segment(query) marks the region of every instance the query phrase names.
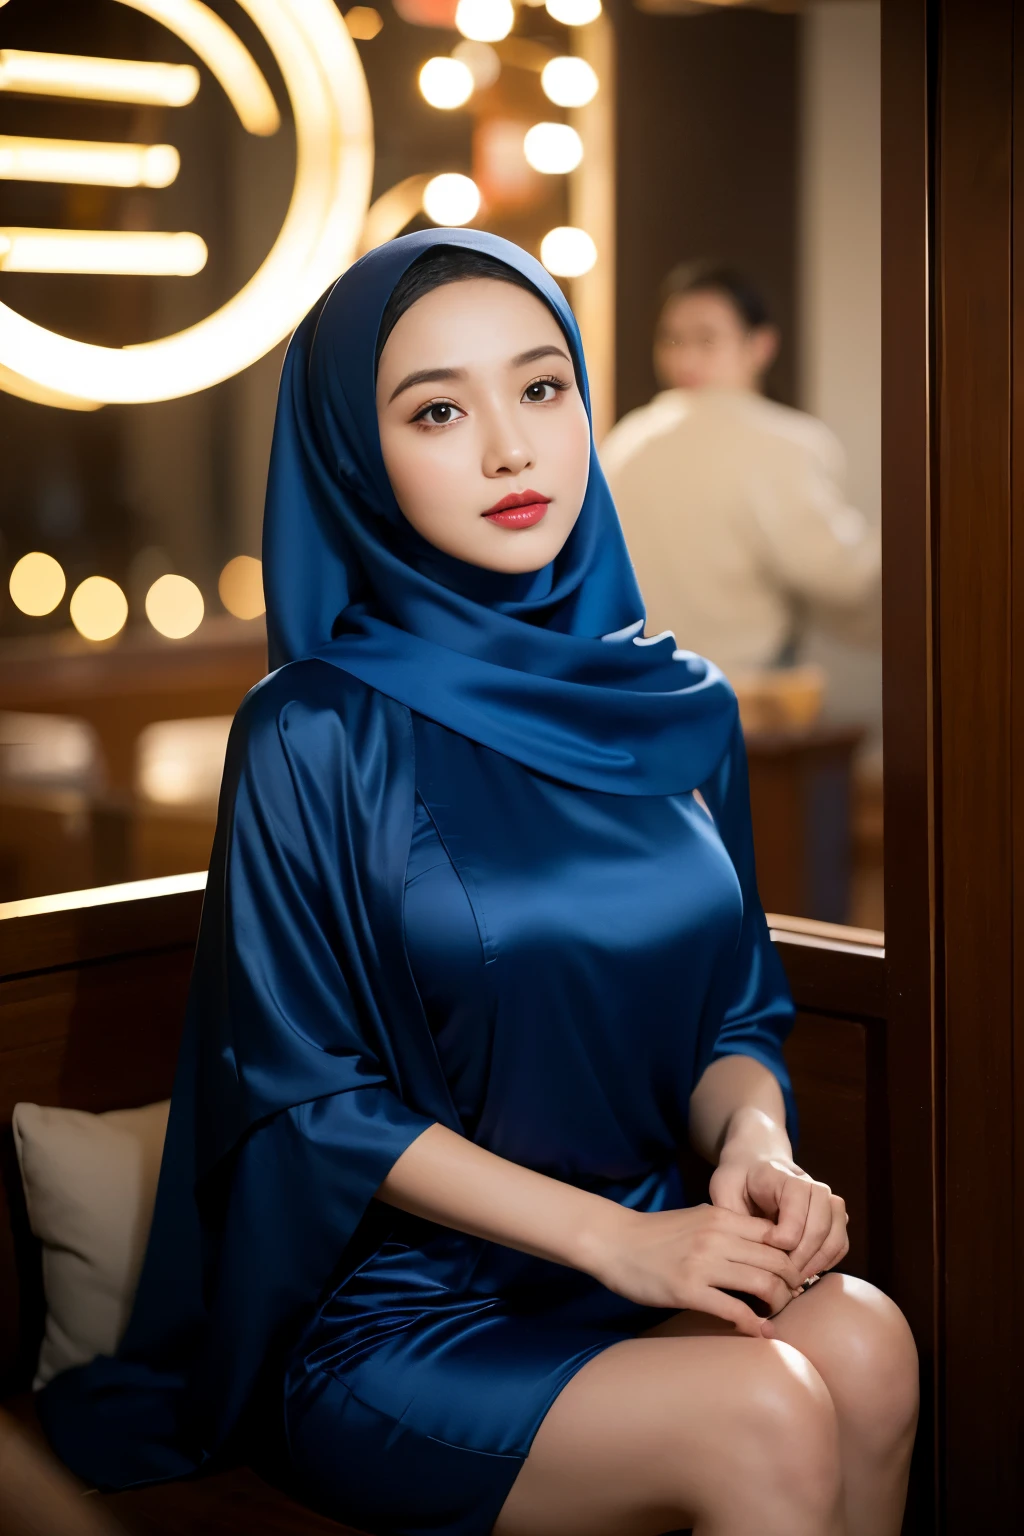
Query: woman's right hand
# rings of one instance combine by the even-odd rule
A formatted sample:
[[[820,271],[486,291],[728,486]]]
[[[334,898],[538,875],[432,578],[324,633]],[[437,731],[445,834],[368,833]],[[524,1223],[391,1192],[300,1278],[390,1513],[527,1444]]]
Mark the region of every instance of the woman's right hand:
[[[737,1291],[758,1297],[768,1305],[771,1316],[783,1309],[801,1289],[801,1278],[786,1252],[768,1243],[775,1224],[765,1218],[743,1215],[707,1204],[689,1208],[657,1212],[639,1212],[619,1205],[589,1238],[587,1270],[602,1284],[640,1305],[707,1313],[733,1323],[741,1333],[761,1337],[761,1320],[747,1304],[725,1292]]]

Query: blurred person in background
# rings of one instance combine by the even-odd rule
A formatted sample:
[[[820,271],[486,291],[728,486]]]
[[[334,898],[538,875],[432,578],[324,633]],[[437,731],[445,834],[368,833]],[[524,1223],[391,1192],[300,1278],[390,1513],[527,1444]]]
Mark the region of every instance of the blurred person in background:
[[[879,532],[843,498],[844,453],[834,434],[818,419],[764,397],[762,383],[778,351],[779,337],[762,297],[744,276],[724,266],[700,263],[677,267],[666,278],[654,346],[654,366],[662,390],[646,405],[630,412],[608,433],[600,453],[647,606],[649,630],[672,629],[680,646],[711,657],[730,677],[790,663],[796,658],[804,616],[810,609],[862,643],[876,643],[876,608],[880,576]]]

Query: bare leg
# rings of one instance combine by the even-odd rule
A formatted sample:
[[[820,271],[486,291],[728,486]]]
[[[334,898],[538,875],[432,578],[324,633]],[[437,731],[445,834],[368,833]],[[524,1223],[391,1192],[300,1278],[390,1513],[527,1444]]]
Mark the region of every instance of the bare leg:
[[[851,1276],[827,1275],[773,1321],[774,1334],[794,1346],[811,1361],[826,1382],[838,1415],[848,1536],[898,1536],[901,1526],[919,1407],[919,1375],[916,1348],[907,1323],[894,1303],[879,1290]]]
[[[825,1277],[772,1320],[775,1336],[796,1348],[811,1362],[827,1387],[838,1417],[845,1522],[848,1536],[899,1536],[918,1411],[918,1370],[916,1350],[906,1320],[889,1298],[866,1282],[836,1273]],[[687,1337],[732,1334],[729,1327],[695,1313],[680,1313],[647,1333],[656,1337]]]
[[[41,1445],[27,1435],[8,1417],[0,1414],[0,1529],[8,1536],[116,1536],[120,1529],[100,1507],[95,1499],[83,1497],[83,1490]]]
[[[691,1524],[699,1536],[843,1536],[836,1411],[820,1376],[800,1353],[784,1342],[745,1338],[640,1337],[616,1343],[583,1366],[564,1388],[546,1416],[494,1528],[494,1536],[651,1536]]]

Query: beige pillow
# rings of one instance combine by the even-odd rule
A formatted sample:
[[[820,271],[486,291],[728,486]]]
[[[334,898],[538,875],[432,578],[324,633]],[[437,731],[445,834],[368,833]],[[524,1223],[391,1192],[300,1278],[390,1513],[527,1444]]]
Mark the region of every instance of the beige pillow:
[[[32,1230],[43,1246],[43,1277],[47,1306],[45,1330],[34,1386],[38,1388],[65,1369],[115,1351],[129,1318],[151,1222],[169,1107],[166,1101],[144,1107],[98,1114],[19,1102],[13,1113],[13,1130]]]

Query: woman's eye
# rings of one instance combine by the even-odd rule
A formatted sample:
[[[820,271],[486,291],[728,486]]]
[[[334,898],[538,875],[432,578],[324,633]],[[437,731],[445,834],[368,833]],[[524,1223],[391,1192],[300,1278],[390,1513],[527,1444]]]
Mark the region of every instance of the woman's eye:
[[[530,403],[543,403],[554,399],[556,395],[564,386],[554,380],[544,380],[534,382],[527,386],[524,392],[523,399]]]
[[[442,401],[431,404],[418,414],[414,420],[430,426],[445,426],[455,419],[457,414],[461,414],[458,407],[451,403]]]

